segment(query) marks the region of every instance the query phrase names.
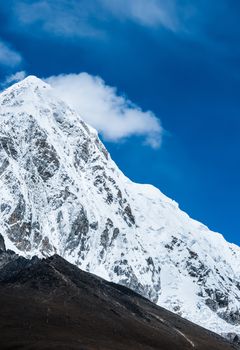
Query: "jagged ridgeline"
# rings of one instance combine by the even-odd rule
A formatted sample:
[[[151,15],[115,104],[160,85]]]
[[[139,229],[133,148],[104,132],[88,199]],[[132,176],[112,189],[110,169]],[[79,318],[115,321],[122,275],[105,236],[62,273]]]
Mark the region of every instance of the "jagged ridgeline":
[[[5,241],[6,247],[26,257],[36,255],[43,257],[58,254],[85,270],[92,272],[106,279],[125,285],[158,304],[196,323],[219,333],[240,333],[240,273],[239,269],[240,257],[240,248],[234,245],[227,243],[221,235],[210,231],[207,227],[196,221],[180,210],[177,204],[152,186],[133,183],[120,171],[99,139],[96,131],[82,120],[80,116],[62,101],[57,98],[50,86],[37,78],[31,76],[14,85],[0,95],[0,230]]]

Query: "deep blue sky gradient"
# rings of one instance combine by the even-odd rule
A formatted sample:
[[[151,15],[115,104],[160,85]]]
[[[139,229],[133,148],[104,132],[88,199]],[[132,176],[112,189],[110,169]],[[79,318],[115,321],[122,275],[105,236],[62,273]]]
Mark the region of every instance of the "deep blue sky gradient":
[[[111,16],[98,24],[94,15],[90,21],[106,33],[105,38],[85,37],[66,38],[60,35],[55,36],[48,32],[41,31],[39,24],[33,25],[30,30],[15,26],[11,7],[22,1],[10,1],[0,5],[0,38],[9,43],[25,58],[19,67],[11,68],[0,65],[0,80],[4,80],[5,76],[22,69],[41,78],[62,73],[78,73],[84,71],[94,75],[100,75],[108,85],[116,86],[120,92],[124,93],[133,101],[145,110],[150,109],[160,118],[165,131],[161,148],[156,150],[146,146],[140,138],[134,137],[119,143],[105,143],[113,158],[126,175],[135,181],[153,184],[179,203],[181,208],[194,218],[201,221],[212,229],[221,232],[230,241],[240,245],[240,184],[240,47],[240,1],[232,0],[195,1],[197,16],[188,23],[189,34],[173,32],[165,28],[151,28],[129,21],[120,21]],[[187,1],[178,1],[179,6]]]

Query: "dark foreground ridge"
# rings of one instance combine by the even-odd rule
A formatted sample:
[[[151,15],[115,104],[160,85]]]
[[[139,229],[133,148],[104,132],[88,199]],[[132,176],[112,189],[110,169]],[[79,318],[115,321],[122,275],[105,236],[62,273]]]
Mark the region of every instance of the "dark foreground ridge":
[[[92,349],[105,350],[151,350],[155,349],[170,350],[189,350],[193,349],[206,350],[226,350],[237,348],[219,336],[189,322],[155,305],[127,288],[108,282],[89,273],[83,271],[56,255],[44,260],[36,258],[29,260],[19,257],[12,252],[0,248],[0,298],[1,302],[0,323],[0,349],[41,349],[88,350]]]

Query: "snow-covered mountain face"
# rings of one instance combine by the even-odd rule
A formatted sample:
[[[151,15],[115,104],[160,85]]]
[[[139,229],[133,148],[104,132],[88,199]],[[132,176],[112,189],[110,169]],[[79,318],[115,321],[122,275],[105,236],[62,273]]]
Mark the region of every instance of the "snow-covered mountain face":
[[[5,241],[6,247],[28,257],[35,255],[46,256],[56,253],[82,268],[109,280],[128,286],[158,304],[218,333],[240,332],[240,248],[225,241],[222,235],[210,231],[207,227],[196,221],[180,210],[177,204],[152,186],[133,183],[120,171],[99,139],[96,131],[85,123],[72,109],[56,97],[51,87],[35,77],[30,76],[21,82],[14,85],[0,95],[0,231]]]

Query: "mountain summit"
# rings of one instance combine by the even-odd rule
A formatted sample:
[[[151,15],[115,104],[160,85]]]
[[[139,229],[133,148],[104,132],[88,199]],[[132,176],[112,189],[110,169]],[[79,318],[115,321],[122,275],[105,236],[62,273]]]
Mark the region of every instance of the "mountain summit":
[[[4,239],[6,247],[26,257],[38,256],[43,257],[58,254],[85,271],[92,272],[106,279],[126,286],[158,304],[198,324],[221,334],[232,332],[240,334],[240,248],[226,242],[222,235],[210,231],[207,227],[192,219],[178,207],[177,203],[168,198],[152,186],[133,183],[119,170],[93,128],[86,124],[78,114],[57,97],[53,89],[48,84],[35,77],[31,76],[9,88],[0,95],[0,230]]]

